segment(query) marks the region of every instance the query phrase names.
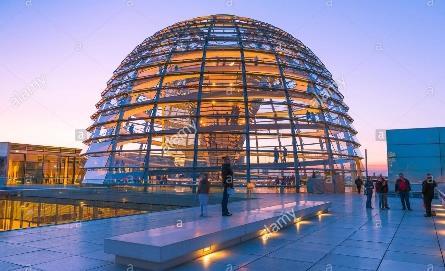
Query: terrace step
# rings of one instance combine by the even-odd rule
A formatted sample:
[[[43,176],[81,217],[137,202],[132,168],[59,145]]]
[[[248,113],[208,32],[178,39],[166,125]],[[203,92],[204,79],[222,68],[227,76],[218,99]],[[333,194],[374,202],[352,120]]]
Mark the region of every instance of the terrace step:
[[[204,218],[184,223],[179,226],[173,225],[116,236],[105,240],[104,247],[105,253],[115,254],[116,264],[129,265],[148,270],[165,270],[192,260],[210,253],[248,240],[267,233],[282,229],[298,220],[314,216],[329,209],[331,203],[319,201],[298,201],[294,202],[240,212],[230,217],[217,216]]]

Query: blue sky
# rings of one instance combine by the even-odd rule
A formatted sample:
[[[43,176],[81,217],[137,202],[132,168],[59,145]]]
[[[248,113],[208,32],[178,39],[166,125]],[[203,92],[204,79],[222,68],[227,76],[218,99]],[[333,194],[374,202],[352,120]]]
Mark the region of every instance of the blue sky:
[[[445,126],[444,117],[445,56],[443,49],[445,42],[445,1],[432,0],[404,1],[294,1],[250,1],[246,0],[166,1],[44,1],[32,0],[28,1],[0,1],[0,98],[3,104],[0,113],[0,141],[82,147],[81,143],[75,140],[75,129],[82,129],[91,124],[90,116],[95,110],[94,104],[100,99],[100,94],[115,68],[136,45],[155,32],[178,21],[204,15],[223,13],[249,17],[266,22],[281,28],[302,41],[321,59],[334,76],[355,120],[354,125],[359,132],[358,139],[368,150],[371,171],[377,169],[381,171],[386,161],[386,143],[375,139],[376,129]],[[23,92],[27,93],[18,106],[12,106],[10,99]]]

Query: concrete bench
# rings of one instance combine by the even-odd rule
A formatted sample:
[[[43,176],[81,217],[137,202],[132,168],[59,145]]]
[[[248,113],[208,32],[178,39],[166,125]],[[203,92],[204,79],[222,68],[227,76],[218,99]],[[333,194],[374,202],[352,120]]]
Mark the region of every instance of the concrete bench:
[[[301,219],[317,215],[328,210],[330,202],[300,201],[278,205],[236,213],[230,217],[214,216],[184,223],[180,227],[173,225],[116,236],[105,240],[104,247],[106,253],[115,254],[116,264],[130,265],[149,270],[165,270],[218,250],[243,242],[261,235],[277,231]]]

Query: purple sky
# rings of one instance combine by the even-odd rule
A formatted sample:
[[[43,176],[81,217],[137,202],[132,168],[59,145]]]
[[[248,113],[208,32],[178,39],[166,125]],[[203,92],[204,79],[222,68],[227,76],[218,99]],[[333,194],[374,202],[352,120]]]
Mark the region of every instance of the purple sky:
[[[91,124],[90,116],[95,110],[95,104],[115,68],[136,45],[155,32],[176,22],[198,16],[220,13],[240,15],[267,22],[281,28],[302,41],[322,60],[334,76],[350,108],[350,114],[355,119],[354,126],[359,132],[358,139],[368,150],[371,173],[376,169],[383,170],[386,163],[386,143],[375,139],[376,129],[444,126],[445,45],[445,2],[436,0],[418,1],[320,1],[252,1],[242,0],[172,1],[44,1],[33,0],[29,1],[0,1],[0,97],[3,105],[0,111],[0,140],[24,143],[82,147],[82,143],[75,140],[75,130],[85,128]]]

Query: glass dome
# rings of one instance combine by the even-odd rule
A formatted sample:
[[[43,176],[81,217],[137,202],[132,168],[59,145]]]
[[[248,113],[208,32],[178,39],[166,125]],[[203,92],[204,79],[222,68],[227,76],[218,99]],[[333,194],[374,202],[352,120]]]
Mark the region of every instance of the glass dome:
[[[223,157],[231,157],[235,174],[235,183],[244,184],[251,181],[266,185],[278,178],[287,180],[284,184],[297,187],[316,171],[325,177],[337,176],[348,180],[360,171],[360,155],[351,117],[335,82],[330,73],[313,52],[300,41],[284,31],[269,24],[248,18],[229,15],[213,15],[180,22],[161,30],[138,45],[122,62],[114,73],[96,106],[98,111],[92,116],[94,122],[88,129],[90,136],[85,142],[87,146],[84,183],[103,184],[137,184],[171,182],[191,185],[201,173],[208,173],[211,181],[218,182]]]

